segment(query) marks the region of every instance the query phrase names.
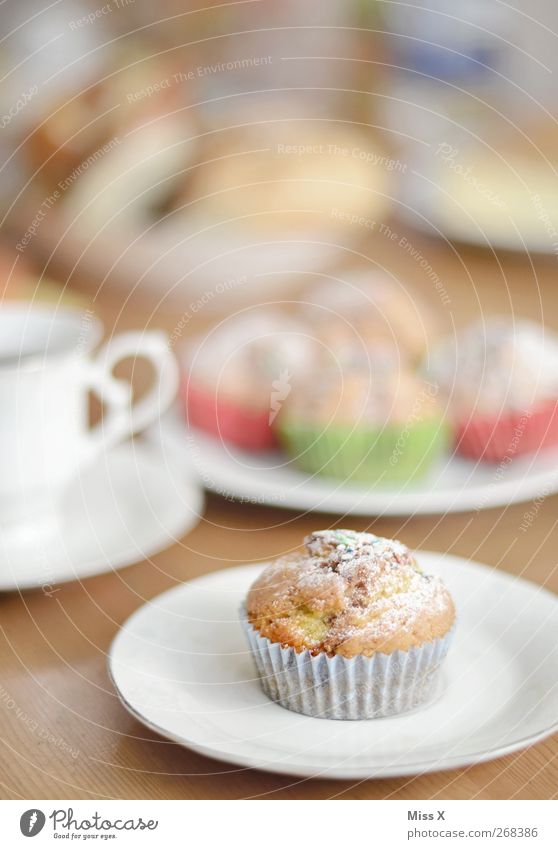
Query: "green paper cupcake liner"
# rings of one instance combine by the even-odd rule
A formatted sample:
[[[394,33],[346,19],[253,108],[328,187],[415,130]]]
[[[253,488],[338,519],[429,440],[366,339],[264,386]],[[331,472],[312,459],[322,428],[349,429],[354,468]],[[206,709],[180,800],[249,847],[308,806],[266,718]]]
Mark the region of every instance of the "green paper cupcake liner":
[[[320,428],[315,425],[291,420],[285,417],[277,425],[278,438],[291,460],[303,471],[337,479],[371,483],[398,483],[423,477],[449,447],[449,429],[442,419],[430,419],[409,424],[390,424],[383,427],[369,427],[330,425]]]

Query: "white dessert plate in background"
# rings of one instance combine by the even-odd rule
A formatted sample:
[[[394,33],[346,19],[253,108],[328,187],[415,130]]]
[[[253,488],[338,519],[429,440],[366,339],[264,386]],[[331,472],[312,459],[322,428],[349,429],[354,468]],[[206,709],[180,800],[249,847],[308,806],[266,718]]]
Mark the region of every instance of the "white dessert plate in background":
[[[162,298],[178,307],[204,296],[205,310],[211,310],[215,306],[260,303],[264,290],[266,299],[285,296],[287,289],[299,275],[324,271],[339,264],[354,245],[351,232],[340,235],[329,230],[276,234],[272,237],[257,236],[248,228],[229,223],[209,222],[197,233],[187,218],[177,222],[167,221],[148,226],[131,221],[124,229],[111,222],[95,229],[72,226],[73,218],[67,216],[54,216],[36,236],[45,250],[56,251],[66,264],[79,264],[80,269],[102,280],[109,275],[113,284],[156,299]],[[22,221],[28,222],[32,207],[22,212]]]
[[[304,511],[315,511],[346,515],[382,516],[444,513],[484,509],[525,501],[558,492],[558,449],[547,449],[533,456],[516,458],[504,464],[496,465],[470,461],[455,455],[446,457],[421,480],[393,486],[369,486],[309,475],[298,470],[280,453],[248,453],[227,445],[218,439],[187,427],[176,407],[165,415],[149,432],[149,437],[193,467],[205,487],[220,494],[253,503]]]
[[[48,542],[39,544],[27,533],[21,539],[8,541],[0,535],[0,591],[21,590],[38,587],[49,588],[57,584],[111,571],[142,560],[173,543],[197,523],[203,512],[203,492],[196,478],[171,462],[169,454],[163,455],[156,447],[136,440],[121,445],[107,452],[95,465],[85,469],[62,497],[58,509],[59,519],[57,531]]]
[[[204,755],[240,766],[305,777],[357,779],[407,775],[454,768],[495,758],[533,744],[558,730],[558,600],[554,595],[533,584],[473,562],[444,554],[418,552],[418,560],[425,569],[439,575],[451,590],[458,609],[457,631],[444,668],[444,690],[436,702],[407,715],[358,722],[315,719],[290,712],[268,700],[261,690],[238,616],[239,606],[250,585],[265,564],[233,568],[209,574],[168,591],[142,606],[123,626],[110,648],[109,670],[121,701],[133,716],[160,735]]]

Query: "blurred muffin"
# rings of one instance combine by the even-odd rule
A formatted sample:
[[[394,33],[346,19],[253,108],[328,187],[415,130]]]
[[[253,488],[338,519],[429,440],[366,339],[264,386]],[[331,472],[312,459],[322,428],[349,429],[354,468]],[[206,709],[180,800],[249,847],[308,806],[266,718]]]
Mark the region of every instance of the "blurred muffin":
[[[135,233],[153,223],[174,193],[177,174],[182,175],[193,160],[196,145],[193,138],[191,110],[184,111],[192,89],[180,82],[175,61],[166,56],[152,56],[142,43],[135,43],[130,47],[114,47],[108,54],[103,70],[97,73],[94,82],[71,93],[64,91],[58,99],[46,98],[43,114],[22,148],[23,159],[36,175],[33,186],[62,199],[57,213],[71,229],[73,237],[82,237],[86,246],[93,235],[107,226],[111,231],[129,230]]]
[[[280,407],[290,393],[294,372],[299,378],[312,358],[312,344],[306,333],[305,327],[278,312],[258,309],[235,316],[220,325],[204,338],[190,347],[183,358],[184,369],[181,392],[187,418],[189,423],[241,448],[256,451],[269,449],[277,443],[271,426]]]
[[[102,73],[98,71],[94,82],[84,87],[81,79],[76,79],[76,89],[73,94],[64,91],[58,102],[48,99],[44,105],[44,113],[23,146],[23,154],[30,167],[38,170],[38,178],[51,190],[71,177],[78,170],[85,172],[89,167],[89,156],[100,160],[114,142],[125,144],[125,136],[131,130],[163,116],[167,116],[184,105],[185,87],[177,84],[174,74],[178,69],[174,62],[161,55],[153,56],[145,44],[136,43],[129,47],[112,47]]]
[[[108,146],[104,153],[76,180],[71,182],[71,190],[65,200],[64,209],[65,220],[70,223],[74,232],[81,233],[87,245],[92,235],[108,227],[113,232],[130,231],[133,235],[152,225],[172,188],[176,173],[181,173],[193,155],[193,146],[188,141],[188,130],[181,117],[171,114],[149,122],[144,126],[130,129],[121,140]]]
[[[372,224],[371,217],[386,205],[392,176],[382,162],[386,159],[376,141],[346,125],[332,121],[271,121],[258,125],[221,129],[218,138],[206,152],[205,161],[198,165],[191,182],[186,181],[184,193],[177,199],[177,206],[194,203],[188,212],[212,221],[237,220],[248,227],[273,231],[332,230],[353,226],[360,217]]]
[[[416,708],[431,698],[438,683],[438,673],[447,652],[455,615],[453,600],[440,580],[424,573],[407,547],[396,541],[348,530],[316,531],[305,538],[305,551],[271,562],[251,587],[241,616],[265,694],[285,708],[312,716],[336,719],[364,719],[400,713]]]
[[[381,344],[392,349],[394,355],[415,362],[421,359],[438,334],[438,324],[433,310],[418,293],[410,291],[390,276],[380,271],[368,271],[350,270],[338,279],[325,279],[307,289],[301,297],[301,313],[326,334],[330,333],[367,344]]]
[[[287,454],[298,467],[307,472],[332,478],[370,483],[389,483],[402,482],[425,475],[447,447],[448,438],[443,409],[438,400],[436,387],[393,360],[388,352],[377,350],[356,354],[351,360],[346,349],[343,358],[338,360],[336,368],[314,369],[307,379],[298,382],[277,418],[276,427],[279,439]]]
[[[558,336],[534,321],[496,316],[471,324],[455,337],[447,340],[434,350],[427,367],[427,373],[449,399],[456,437],[456,450],[468,458],[497,462],[509,457],[531,453],[548,446],[558,444]]]

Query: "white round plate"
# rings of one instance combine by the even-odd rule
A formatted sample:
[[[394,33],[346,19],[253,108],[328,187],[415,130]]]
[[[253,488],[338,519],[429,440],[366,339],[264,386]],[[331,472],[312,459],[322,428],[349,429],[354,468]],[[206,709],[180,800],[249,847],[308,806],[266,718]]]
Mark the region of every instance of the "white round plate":
[[[206,310],[215,305],[222,309],[224,303],[251,303],[260,301],[264,289],[266,298],[284,297],[286,286],[302,274],[315,273],[336,265],[352,245],[351,233],[333,234],[329,231],[296,232],[296,237],[290,234],[277,234],[272,238],[259,237],[246,228],[209,222],[197,233],[193,224],[186,219],[164,222],[148,227],[140,222],[127,227],[83,228],[72,226],[76,216],[53,216],[48,225],[36,235],[45,250],[57,249],[68,263],[79,262],[90,274],[102,278],[116,268],[115,284],[149,295],[165,298],[165,302],[181,305],[201,298]],[[24,212],[21,222],[29,220],[29,212]],[[92,241],[91,232],[98,233]]]
[[[112,644],[109,657],[109,671],[124,706],[141,722],[169,739],[205,755],[241,766],[300,776],[356,779],[413,774],[457,767],[502,756],[542,739],[558,729],[558,598],[535,585],[466,560],[442,554],[418,552],[422,567],[441,576],[457,601],[458,627],[444,670],[444,689],[438,700],[416,713],[360,722],[315,719],[290,712],[267,699],[260,688],[238,617],[239,605],[264,564],[227,569],[197,579],[166,592],[143,606],[126,622]]]
[[[495,466],[448,455],[424,479],[395,487],[354,484],[301,473],[279,453],[250,454],[226,445],[217,439],[187,427],[178,411],[174,409],[165,415],[148,435],[157,442],[162,442],[164,448],[183,456],[194,468],[205,487],[220,494],[254,503],[305,511],[315,511],[349,515],[400,516],[454,512],[483,509],[524,501],[558,491],[558,449],[548,449],[530,457],[516,458],[508,463]]]
[[[203,496],[199,482],[182,467],[179,472],[155,446],[137,441],[113,449],[94,465],[85,470],[64,494],[58,507],[59,528],[47,544],[39,544],[27,533],[20,541],[8,543],[0,536],[0,591],[42,587],[47,590],[56,584],[110,571],[142,560],[169,545],[197,523],[203,511]]]

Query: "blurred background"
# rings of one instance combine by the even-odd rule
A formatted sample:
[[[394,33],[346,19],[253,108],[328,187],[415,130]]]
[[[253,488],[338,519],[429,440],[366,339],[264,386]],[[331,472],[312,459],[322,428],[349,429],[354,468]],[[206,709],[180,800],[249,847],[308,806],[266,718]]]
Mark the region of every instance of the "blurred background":
[[[349,527],[403,540],[411,547],[463,555],[557,590],[556,531],[558,479],[558,334],[558,228],[558,4],[549,0],[139,0],[1,0],[0,9],[0,309],[4,329],[13,302],[81,307],[86,327],[100,317],[108,338],[122,330],[163,329],[182,370],[177,403],[138,439],[107,451],[55,501],[61,540],[41,545],[32,533],[20,533],[9,551],[0,514],[0,591],[41,586],[43,593],[3,595],[4,666],[4,716],[14,733],[12,789],[18,798],[74,793],[110,798],[259,796],[281,786],[263,772],[223,771],[160,740],[125,717],[106,674],[107,650],[120,622],[156,593],[208,571],[283,555],[318,527]],[[440,797],[451,784],[456,798],[555,795],[556,779],[540,766],[557,762],[549,743],[508,761],[403,784],[368,782],[349,794]],[[514,633],[513,597],[525,591],[514,581],[513,592],[497,599],[500,619],[487,619],[486,647],[478,634],[469,646],[475,664],[491,646],[511,688],[523,675],[514,646],[526,644],[527,671],[514,708],[504,687],[500,715],[478,704],[483,747],[494,729],[499,752],[507,724],[524,743],[538,714],[524,705],[544,691],[527,676],[532,665],[549,675],[521,630]],[[135,398],[152,384],[152,367],[128,355],[114,373],[131,379]],[[75,760],[41,736],[44,728],[79,751]],[[47,391],[43,411],[63,414],[72,404],[63,391],[58,407]],[[307,790],[298,782],[288,793],[331,796],[328,781]],[[20,428],[3,429],[0,419],[0,442],[7,454]],[[467,604],[489,585],[474,575]],[[103,417],[103,397],[90,400],[92,421]],[[537,739],[549,730],[544,699]],[[7,381],[5,411],[19,399]],[[63,458],[69,454],[65,439],[55,438]]]
[[[462,9],[447,0],[384,2],[380,0],[243,0],[231,3],[121,0],[44,4],[29,0],[2,4],[0,187],[2,297],[85,297],[165,312],[169,327],[202,298],[203,319],[238,308],[239,304],[292,298],[323,276],[341,279],[348,268],[380,269],[429,299],[448,328],[478,311],[477,287],[490,275],[500,312],[513,308],[506,294],[511,274],[537,286],[532,255],[540,268],[554,268],[558,251],[556,89],[558,9],[548,0],[518,1],[472,0]],[[541,306],[529,295],[521,309],[540,320]]]

